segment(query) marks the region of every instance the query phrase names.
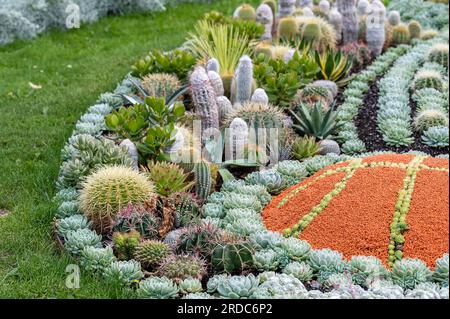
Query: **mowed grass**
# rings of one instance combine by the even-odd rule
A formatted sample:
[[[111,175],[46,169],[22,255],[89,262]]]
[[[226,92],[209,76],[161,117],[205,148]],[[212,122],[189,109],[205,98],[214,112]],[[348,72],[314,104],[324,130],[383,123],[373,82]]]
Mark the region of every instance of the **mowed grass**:
[[[113,90],[119,81],[125,76],[133,62],[153,48],[171,49],[180,45],[197,20],[207,11],[217,9],[230,14],[241,1],[237,0],[223,0],[208,4],[185,4],[154,15],[137,14],[118,17],[108,17],[92,25],[86,25],[77,30],[51,32],[29,42],[20,41],[6,47],[0,47],[0,298],[114,298],[129,297],[128,293],[105,286],[105,282],[88,274],[81,273],[80,289],[66,289],[66,266],[75,262],[70,256],[59,250],[52,236],[52,222],[56,206],[51,201],[55,191],[54,186],[60,164],[60,151],[73,129],[75,123],[90,105],[94,104],[101,93]],[[43,88],[32,89],[29,82]],[[246,1],[255,4],[260,1]]]

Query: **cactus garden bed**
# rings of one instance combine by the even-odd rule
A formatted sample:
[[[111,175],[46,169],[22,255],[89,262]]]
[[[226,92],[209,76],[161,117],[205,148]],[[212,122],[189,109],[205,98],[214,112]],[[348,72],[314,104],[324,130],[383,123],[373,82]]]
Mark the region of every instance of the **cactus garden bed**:
[[[255,9],[247,3],[237,8],[232,18],[215,11],[206,14],[181,48],[169,52],[153,51],[133,65],[131,72],[113,92],[103,94],[76,125],[74,133],[62,151],[63,162],[57,183],[55,233],[62,246],[69,251],[85,270],[100,274],[107,281],[141,298],[424,298],[448,298],[448,165],[448,98],[443,88],[448,86],[441,43],[448,43],[448,30],[422,32],[417,22],[400,22],[398,12],[388,13],[381,1],[321,1],[313,6],[312,1],[268,0]],[[370,127],[378,130],[386,144],[366,154],[364,127],[356,118],[363,113],[374,81],[380,84],[380,92],[376,98],[377,117]],[[431,155],[413,148],[412,118],[424,144],[441,150]],[[402,153],[385,152],[393,145],[403,146]],[[380,17],[378,28],[366,22],[375,16]]]

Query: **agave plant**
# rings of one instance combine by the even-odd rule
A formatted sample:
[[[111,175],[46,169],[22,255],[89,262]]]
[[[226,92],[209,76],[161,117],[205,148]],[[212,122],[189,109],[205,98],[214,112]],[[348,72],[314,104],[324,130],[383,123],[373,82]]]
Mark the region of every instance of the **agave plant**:
[[[333,107],[330,107],[325,113],[321,102],[316,102],[313,107],[309,106],[305,104],[300,104],[297,110],[298,114],[292,110],[290,110],[294,120],[298,123],[293,125],[293,128],[297,130],[301,134],[313,136],[320,140],[326,139],[330,135],[331,135],[338,125],[336,121],[337,113],[336,111],[333,111]]]
[[[353,62],[340,52],[335,53],[331,51],[324,52],[322,54],[316,51],[314,56],[316,62],[319,66],[320,70],[317,75],[320,79],[333,81],[339,86],[345,86],[350,79],[349,73],[352,67]]]

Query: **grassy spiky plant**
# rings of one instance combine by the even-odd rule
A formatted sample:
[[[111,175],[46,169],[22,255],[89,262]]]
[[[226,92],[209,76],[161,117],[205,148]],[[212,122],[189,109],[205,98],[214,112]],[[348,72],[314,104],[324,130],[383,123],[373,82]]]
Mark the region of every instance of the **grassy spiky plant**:
[[[176,164],[168,162],[149,162],[148,167],[145,171],[148,175],[150,179],[154,184],[156,193],[157,193],[161,196],[167,197],[174,193],[186,191],[193,186],[192,183],[187,182],[188,175],[184,173],[183,169]]]
[[[195,27],[195,32],[190,34],[189,49],[196,55],[203,60],[206,61],[210,58],[215,58],[219,61],[220,67],[220,74],[221,76],[233,74],[239,62],[239,59],[244,55],[248,55],[251,53],[250,42],[248,36],[244,34],[240,34],[237,29],[229,25],[216,25],[210,22],[204,20],[200,20]]]
[[[109,166],[101,169],[89,176],[82,185],[79,200],[81,209],[84,213],[93,223],[95,230],[103,234],[109,232],[114,224],[117,216],[119,212],[130,204],[142,205],[154,197],[154,186],[144,175],[126,166]]]

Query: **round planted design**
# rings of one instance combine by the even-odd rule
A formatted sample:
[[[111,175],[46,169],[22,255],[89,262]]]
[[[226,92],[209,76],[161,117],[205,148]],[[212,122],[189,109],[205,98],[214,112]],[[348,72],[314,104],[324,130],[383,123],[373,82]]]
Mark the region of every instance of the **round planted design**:
[[[296,236],[309,242],[315,249],[329,248],[342,252],[347,259],[357,255],[369,255],[376,256],[386,264],[391,265],[397,260],[407,257],[423,259],[431,268],[437,258],[449,250],[449,160],[408,154],[384,154],[363,158],[359,158],[327,167],[278,195],[264,210],[262,214],[265,225],[270,230],[282,232],[287,236]]]

